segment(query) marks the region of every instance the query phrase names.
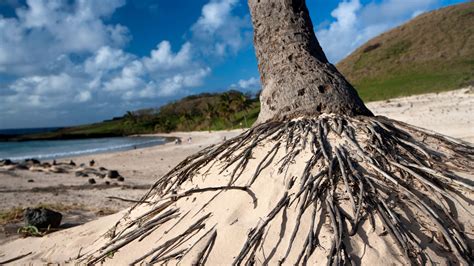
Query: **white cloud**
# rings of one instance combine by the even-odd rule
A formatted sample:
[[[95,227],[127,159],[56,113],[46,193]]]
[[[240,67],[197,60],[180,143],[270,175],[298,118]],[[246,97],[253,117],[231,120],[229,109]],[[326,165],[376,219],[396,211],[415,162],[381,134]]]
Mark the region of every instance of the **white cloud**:
[[[107,46],[103,46],[92,56],[87,59],[84,66],[86,72],[92,74],[98,71],[111,70],[119,68],[124,66],[126,62],[130,60],[132,56],[123,52],[121,49],[117,49]]]
[[[25,124],[28,120],[18,116],[22,113],[29,113],[40,121],[48,121],[55,124],[55,118],[71,116],[74,109],[80,110],[82,116],[95,117],[99,112],[118,115],[129,108],[140,108],[142,102],[158,102],[161,97],[174,97],[179,94],[190,93],[190,89],[203,85],[205,79],[211,72],[211,68],[198,59],[200,48],[207,46],[222,45],[222,51],[240,46],[241,41],[230,38],[225,42],[225,35],[219,32],[229,21],[239,32],[240,18],[230,15],[236,1],[227,1],[228,7],[220,21],[219,14],[213,13],[212,4],[207,7],[199,21],[200,29],[205,29],[214,40],[206,39],[206,45],[193,38],[183,43],[178,50],[173,51],[171,43],[166,40],[161,41],[147,56],[141,57],[125,52],[122,48],[130,38],[128,29],[118,24],[107,24],[105,19],[113,14],[116,9],[124,5],[125,0],[103,0],[99,1],[85,0],[66,1],[58,0],[28,0],[25,5],[15,5],[17,16],[8,18],[0,16],[0,77],[13,77],[13,81],[0,85],[0,114],[14,114],[6,125],[2,122],[0,128],[19,123]],[[43,117],[35,114],[40,109]],[[224,40],[222,44],[216,44],[218,40]],[[109,112],[111,106],[118,107]],[[201,47],[196,50],[195,45]],[[221,10],[219,6],[215,11]]]
[[[75,91],[79,90],[77,86],[80,86],[82,81],[67,74],[63,73],[58,75],[36,76],[32,76],[21,78],[17,80],[8,87],[10,89],[16,92],[15,94],[0,98],[0,102],[6,106],[14,109],[27,110],[31,110],[32,108],[43,109],[58,107],[68,103],[74,97]]]
[[[43,76],[35,76],[27,77],[17,80],[10,88],[17,92],[22,93],[44,95],[60,93],[66,93],[68,89],[73,83],[73,79],[68,75],[63,73],[59,75]]]
[[[138,93],[138,97],[155,97],[160,96],[165,97],[174,95],[180,92],[184,89],[196,87],[202,85],[204,78],[210,74],[211,70],[208,66],[197,70],[181,73],[176,74],[161,81],[159,85],[150,84]]]
[[[112,14],[116,9],[124,4],[126,0],[107,0],[99,1],[79,0],[74,2],[64,1],[28,0],[27,7],[21,7],[16,9],[17,18],[5,18],[0,16],[0,73],[23,75],[42,73],[50,73],[54,69],[51,65],[58,57],[73,53],[80,54],[89,54],[104,46],[121,47],[129,40],[128,29],[118,24],[110,25],[103,23],[103,18]]]
[[[246,92],[254,92],[252,93],[258,92],[261,88],[261,86],[260,79],[256,77],[251,77],[248,79],[240,79],[236,84],[232,84],[230,87],[230,89],[235,89]]]
[[[416,10],[418,11],[414,11],[411,16],[411,18],[414,18],[426,12],[424,11],[426,10]]]
[[[259,79],[255,77],[252,77],[246,80],[242,80],[242,79],[238,81],[238,84],[240,88],[245,89],[255,89],[255,88],[259,89],[261,85],[260,83],[260,79]]]
[[[82,103],[91,100],[92,96],[90,91],[81,91],[76,95],[74,99],[76,103],[77,102]]]
[[[317,37],[320,42],[330,61],[335,63],[342,59],[358,47],[370,39],[387,30],[394,27],[411,18],[420,10],[426,10],[433,6],[438,0],[413,0],[409,1],[403,0],[390,0],[374,1],[362,6],[359,0],[343,0],[331,14],[335,21],[324,27],[316,32]]]
[[[134,60],[123,68],[120,75],[105,83],[103,88],[107,91],[124,91],[133,90],[138,88],[144,85],[143,77],[145,74],[145,70],[142,62],[138,60]]]
[[[223,0],[219,1],[215,0],[210,2],[202,7],[202,15],[198,20],[195,25],[200,31],[204,31],[210,33],[212,33],[219,29],[219,27],[223,26],[226,21],[230,15],[232,9],[236,4],[238,0]]]
[[[182,45],[180,51],[175,54],[171,51],[171,44],[167,41],[163,41],[158,44],[156,49],[151,51],[150,57],[144,58],[144,62],[147,68],[151,71],[163,70],[167,70],[181,68],[188,66],[191,62],[191,44],[188,42]]]
[[[194,40],[199,44],[202,51],[206,54],[210,54],[218,56],[224,56],[227,52],[235,53],[241,49],[246,45],[251,43],[251,26],[250,19],[248,15],[241,17],[233,14],[235,7],[241,3],[237,0],[211,0],[210,2],[203,6],[200,17],[191,29]]]

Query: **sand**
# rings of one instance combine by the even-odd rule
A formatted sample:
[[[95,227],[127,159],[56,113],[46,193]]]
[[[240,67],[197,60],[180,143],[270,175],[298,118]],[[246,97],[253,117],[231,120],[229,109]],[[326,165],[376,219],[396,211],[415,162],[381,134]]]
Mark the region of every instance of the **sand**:
[[[376,115],[381,115],[413,125],[424,128],[473,143],[474,141],[474,87],[470,87],[447,92],[426,94],[407,97],[398,98],[385,101],[372,102],[367,104],[368,108],[373,111]]]
[[[64,189],[42,193],[32,193],[28,191],[36,187],[51,187],[84,185],[88,179],[76,178],[70,175],[50,174],[22,171],[7,172],[1,170],[0,177],[4,181],[1,189],[13,192],[0,193],[1,208],[5,209],[15,206],[30,206],[41,202],[47,204],[58,203],[81,206],[80,211],[90,214],[108,208],[112,212],[130,206],[130,203],[106,199],[107,195],[133,199],[137,199],[146,192],[146,186],[153,184],[156,179],[167,172],[183,159],[209,145],[221,142],[224,136],[228,138],[240,134],[242,130],[211,132],[172,133],[164,136],[176,136],[184,138],[183,145],[169,144],[130,151],[71,158],[78,163],[86,163],[93,158],[99,165],[110,169],[117,169],[126,179],[124,183],[116,187],[104,189],[97,189],[92,185],[87,189],[78,190]],[[474,111],[474,93],[472,88],[448,92],[401,98],[388,101],[370,103],[369,108],[377,115],[383,115],[471,142],[474,142]],[[92,246],[87,246],[96,240],[99,235],[106,234],[110,227],[126,213],[124,211],[99,219],[84,225],[54,233],[42,238],[12,241],[0,247],[0,261],[33,251],[40,246],[52,247],[51,252],[34,253],[17,262],[35,261],[39,263],[54,262],[76,257],[79,251],[83,253],[105,244],[101,239]],[[258,209],[248,208],[246,204],[241,205],[233,199],[246,196],[239,191],[230,193],[216,205],[208,208],[224,209],[213,221],[217,221],[222,217],[226,217],[228,223],[236,223],[236,226],[247,226],[262,218],[257,215],[273,203],[277,202],[279,198],[265,197],[266,202],[260,202]],[[372,242],[373,248],[361,247],[359,252],[367,252],[366,261],[385,256],[392,259],[400,254],[391,254],[392,243]],[[219,245],[235,245],[247,237],[243,235],[234,235],[230,231],[225,239],[234,241],[218,242]],[[141,248],[147,248],[136,244],[135,248],[115,255],[116,262],[120,261],[125,262],[129,251],[139,253]],[[255,189],[263,194],[265,190],[275,191],[279,186],[264,184],[257,184]],[[212,173],[214,186],[219,185],[219,173]],[[197,179],[196,184],[186,184],[187,189],[206,181]],[[96,218],[93,214],[85,217],[79,223]],[[180,207],[184,209],[189,208],[190,204],[183,203]],[[190,144],[185,141],[190,135],[193,140]],[[28,183],[27,179],[35,179],[34,183]],[[86,246],[83,251],[77,249],[81,246]],[[201,197],[199,201],[205,201],[207,197]],[[309,226],[307,221],[300,226]],[[214,257],[214,262],[219,261],[219,257]],[[163,235],[163,230],[155,233]],[[184,228],[173,228],[178,231]],[[139,214],[146,210],[138,210]],[[224,252],[221,257],[228,255]]]
[[[90,177],[77,177],[72,173],[62,174],[38,172],[33,172],[26,170],[18,170],[12,171],[0,167],[0,212],[4,213],[14,208],[23,208],[41,205],[55,209],[64,213],[64,221],[67,226],[81,224],[101,216],[116,212],[132,205],[132,203],[107,198],[111,197],[118,197],[128,199],[139,199],[159,177],[166,173],[179,162],[207,146],[221,142],[226,138],[230,138],[241,133],[242,129],[235,130],[214,132],[175,132],[171,134],[157,134],[156,136],[171,137],[178,137],[183,139],[182,144],[176,145],[172,142],[162,145],[140,149],[102,154],[97,154],[71,158],[57,159],[58,163],[72,160],[78,165],[83,163],[87,165],[91,159],[95,161],[95,168],[101,167],[116,170],[125,178],[125,182],[119,182],[115,179],[103,178],[95,178],[97,184],[91,185],[87,182]],[[0,244],[18,237],[16,231],[23,224],[21,220],[0,227]],[[193,138],[191,144],[186,141],[189,137]],[[107,181],[111,185],[104,185]]]

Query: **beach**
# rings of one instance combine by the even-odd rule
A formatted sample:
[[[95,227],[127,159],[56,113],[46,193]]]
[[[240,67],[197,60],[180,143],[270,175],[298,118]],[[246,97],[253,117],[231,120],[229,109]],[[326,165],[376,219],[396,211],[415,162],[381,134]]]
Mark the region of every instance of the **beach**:
[[[117,170],[125,179],[122,183],[115,179],[105,178],[94,178],[97,184],[88,184],[89,177],[77,177],[72,173],[53,173],[23,170],[10,170],[0,169],[0,179],[4,182],[0,187],[0,210],[4,213],[16,208],[34,207],[40,205],[53,208],[63,212],[65,222],[73,225],[83,223],[104,215],[114,213],[131,205],[132,203],[114,199],[110,199],[106,197],[118,197],[126,199],[139,199],[159,177],[167,173],[173,167],[188,156],[210,145],[218,143],[226,138],[230,138],[242,133],[242,129],[228,131],[210,132],[175,132],[168,134],[157,134],[157,136],[182,138],[182,145],[171,142],[161,145],[140,149],[59,159],[56,161],[67,163],[72,160],[77,165],[83,164],[88,165],[91,160],[95,160],[95,167]],[[22,225],[22,221],[18,221],[1,227],[0,244],[8,239],[17,237],[17,228]],[[187,142],[190,137],[192,142]],[[105,182],[111,183],[107,186]]]
[[[182,139],[182,144],[171,142],[162,145],[132,150],[60,159],[58,162],[68,162],[72,160],[78,165],[83,163],[87,165],[93,159],[95,163],[94,167],[100,167],[116,170],[124,177],[124,181],[120,182],[115,179],[106,178],[95,178],[95,184],[90,184],[87,177],[78,177],[71,173],[49,173],[24,170],[10,170],[0,169],[0,178],[2,182],[0,189],[0,211],[6,213],[13,208],[23,208],[41,205],[57,209],[64,214],[64,223],[68,226],[78,225],[105,215],[111,214],[131,206],[133,202],[125,201],[118,199],[138,200],[158,178],[162,176],[187,157],[210,145],[219,143],[242,133],[242,129],[213,132],[177,132],[155,135],[166,137],[177,137]],[[472,87],[453,91],[434,94],[427,94],[369,103],[368,107],[377,115],[382,115],[470,142],[474,142],[474,90]],[[18,237],[16,233],[17,228],[23,224],[21,220],[13,218],[12,222],[2,225],[0,244],[7,242]]]

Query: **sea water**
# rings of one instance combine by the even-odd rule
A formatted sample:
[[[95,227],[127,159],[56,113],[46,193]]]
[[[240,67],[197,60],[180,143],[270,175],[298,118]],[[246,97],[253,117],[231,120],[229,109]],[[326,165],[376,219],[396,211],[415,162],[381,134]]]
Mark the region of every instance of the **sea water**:
[[[4,142],[0,141],[0,159],[21,160],[32,158],[44,160],[45,159],[52,159],[76,156],[82,155],[102,153],[127,150],[164,144],[166,139],[158,137],[153,137],[143,136],[141,137],[123,137],[97,138],[74,140],[51,140],[29,141],[22,141],[18,142],[14,141]]]

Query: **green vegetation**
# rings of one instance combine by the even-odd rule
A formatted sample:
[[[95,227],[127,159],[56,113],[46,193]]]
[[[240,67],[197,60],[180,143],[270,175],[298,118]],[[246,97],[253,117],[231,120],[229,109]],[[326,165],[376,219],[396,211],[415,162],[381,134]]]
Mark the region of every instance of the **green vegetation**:
[[[256,99],[237,91],[232,90],[222,93],[205,93],[186,97],[178,101],[173,102],[156,109],[143,109],[135,111],[129,111],[122,117],[98,123],[61,129],[53,132],[11,137],[10,140],[26,140],[57,139],[74,139],[98,137],[124,136],[138,134],[178,131],[213,130],[233,129],[237,128],[250,127],[255,121],[258,115],[259,109],[259,101]]]
[[[19,234],[23,236],[23,237],[27,237],[31,236],[36,237],[41,237],[47,234],[49,230],[49,227],[46,231],[42,232],[35,226],[27,225],[28,226],[23,226],[18,229],[17,232]]]
[[[14,207],[16,208],[7,209],[9,210],[0,211],[0,226],[10,223],[20,222],[23,218],[23,215],[24,209],[19,207]]]
[[[338,69],[342,72],[357,89],[364,101],[384,100],[390,98],[432,92],[437,92],[460,88],[460,87],[474,84],[474,3],[470,2],[445,8],[419,16],[409,22],[379,36],[367,42],[337,65]]]

